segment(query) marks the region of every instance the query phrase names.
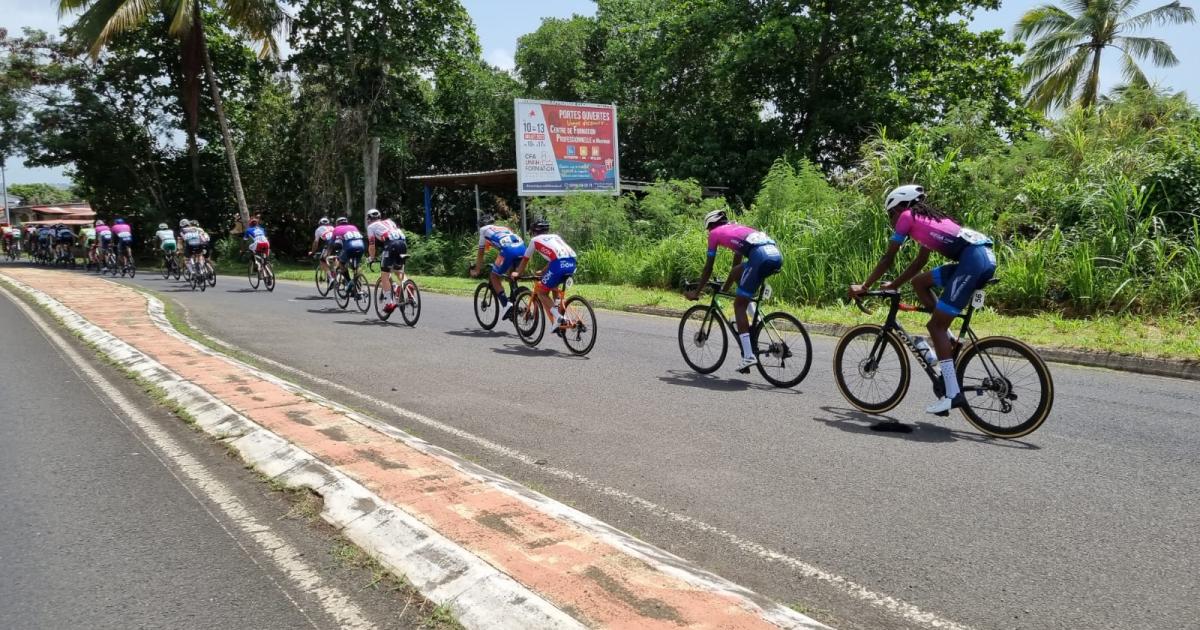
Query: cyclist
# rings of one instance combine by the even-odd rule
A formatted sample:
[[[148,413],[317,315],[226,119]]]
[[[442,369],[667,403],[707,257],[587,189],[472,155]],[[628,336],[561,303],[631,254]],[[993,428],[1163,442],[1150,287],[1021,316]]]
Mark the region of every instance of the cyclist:
[[[37,229],[37,234],[38,250],[43,260],[50,260],[53,255],[53,249],[54,231],[50,226],[44,225],[40,225]]]
[[[0,229],[3,234],[3,239],[4,253],[7,254],[12,250],[13,234],[14,231],[11,225],[4,224]]]
[[[250,240],[249,251],[252,255],[257,254],[267,257],[270,251],[270,246],[266,231],[261,225],[257,218],[251,218],[248,222],[248,226],[243,235],[243,240]]]
[[[927,329],[936,352],[946,394],[926,409],[927,413],[945,415],[950,409],[965,406],[965,400],[961,393],[954,365],[954,346],[957,342],[949,331],[949,326],[967,305],[975,291],[993,277],[996,266],[992,240],[976,231],[962,227],[942,211],[927,204],[925,189],[918,185],[906,185],[894,189],[886,196],[884,206],[894,230],[887,251],[863,284],[850,286],[850,296],[856,297],[866,291],[892,267],[896,254],[909,237],[921,246],[915,259],[897,278],[882,285],[885,290],[896,290],[911,280],[918,298],[932,313]],[[953,262],[922,273],[931,252],[936,251]],[[935,286],[942,289],[940,300],[933,292]]]
[[[118,265],[122,268],[128,264],[132,264],[132,258],[133,254],[132,250],[133,238],[131,228],[123,218],[117,218],[111,228],[116,242],[118,253]]]
[[[328,279],[332,282],[333,276],[328,263],[328,259],[332,254],[332,235],[334,228],[330,224],[330,220],[326,217],[322,217],[319,221],[316,229],[314,233],[314,239],[308,253],[310,256],[316,252],[320,251],[320,267],[326,274]]]
[[[13,226],[11,233],[12,242],[11,247],[14,248],[15,256],[19,257],[22,247],[22,241],[24,237],[24,226]]]
[[[188,269],[190,273],[198,273],[203,264],[202,258],[204,249],[202,241],[202,232],[196,227],[194,227],[192,222],[186,219],[182,219],[179,224],[180,230],[179,235],[184,243],[184,252]]]
[[[83,250],[88,263],[96,263],[93,248],[96,238],[96,233],[94,227],[86,224],[80,229],[77,243]]]
[[[174,256],[177,251],[177,244],[175,232],[165,223],[160,223],[156,232],[155,237],[159,248],[162,253],[165,260]]]
[[[354,225],[349,223],[346,217],[338,217],[335,222],[335,226],[332,236],[335,246],[340,248],[338,255],[339,269],[348,266],[352,258],[357,264],[361,259],[366,249],[361,231]]]
[[[716,210],[705,215],[704,224],[708,233],[707,260],[697,288],[684,294],[687,300],[696,300],[712,273],[718,247],[725,247],[733,252],[732,267],[722,289],[727,292],[735,278],[739,278],[734,303],[735,316],[742,354],[742,359],[738,367],[739,372],[748,373],[750,368],[758,362],[752,346],[749,331],[748,307],[755,294],[766,279],[780,270],[783,263],[782,254],[775,242],[766,234],[751,227],[730,222],[724,210]]]
[[[102,219],[95,222],[95,227],[97,239],[98,257],[99,266],[101,270],[105,269],[107,262],[107,255],[112,246],[113,236],[111,229]]]
[[[564,328],[568,323],[551,300],[549,293],[556,288],[576,271],[576,253],[559,235],[550,233],[550,223],[544,219],[538,219],[530,227],[531,241],[511,277],[515,280],[524,273],[534,253],[540,254],[548,263],[544,269],[534,274],[542,277],[534,288],[535,294],[548,316],[548,321],[554,322],[558,329]]]
[[[76,239],[76,235],[70,228],[60,222],[54,228],[56,244],[56,257],[65,261],[69,258],[72,265],[74,265],[74,258],[71,249],[74,244]]]
[[[381,288],[387,299],[384,309],[390,314],[396,307],[392,286],[391,276],[393,269],[403,279],[405,261],[407,257],[407,245],[405,235],[392,219],[383,219],[379,210],[373,208],[367,212],[368,228],[368,257],[374,259],[376,255],[376,240],[380,242],[383,249],[380,264],[381,274]]]
[[[502,277],[507,274],[524,255],[525,249],[522,239],[507,227],[502,225],[494,225],[495,217],[490,214],[483,214],[479,220],[479,237],[477,254],[475,263],[470,272],[471,277],[478,277],[485,252],[492,247],[500,251],[491,268],[490,282],[500,304],[500,318],[505,319],[511,305],[503,288]]]

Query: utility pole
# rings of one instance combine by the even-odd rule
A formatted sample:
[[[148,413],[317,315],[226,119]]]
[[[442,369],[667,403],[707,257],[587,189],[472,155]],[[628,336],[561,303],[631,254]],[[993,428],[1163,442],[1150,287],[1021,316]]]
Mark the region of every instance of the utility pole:
[[[2,187],[3,200],[5,211],[5,222],[11,227],[12,223],[7,192],[6,175],[5,167],[7,157],[3,155],[0,159],[0,184]]]

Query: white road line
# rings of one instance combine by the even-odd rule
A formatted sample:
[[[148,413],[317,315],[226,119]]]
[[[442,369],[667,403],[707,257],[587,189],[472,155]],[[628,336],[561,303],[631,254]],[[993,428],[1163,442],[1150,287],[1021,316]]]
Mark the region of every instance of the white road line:
[[[204,333],[192,323],[185,310],[185,318],[193,330],[213,344],[283,371],[365,401],[405,418],[471,443],[481,448],[530,466],[534,470],[572,482],[599,494],[621,500],[655,516],[669,520],[724,540],[741,552],[784,566],[804,577],[821,581],[856,599],[884,610],[911,623],[946,630],[972,630],[968,626],[941,617],[895,597],[873,591],[860,584],[764,546],[689,516],[677,513],[650,501],[595,481],[589,478],[565,469],[535,463],[540,460],[522,452],[347,387],[238,347]],[[363,418],[377,430],[393,436],[398,432],[396,428],[372,418]]]
[[[205,466],[187,452],[152,420],[144,414],[105,377],[93,368],[29,306],[6,289],[0,286],[0,292],[21,309],[31,321],[84,379],[102,401],[106,399],[127,416],[184,475],[208,497],[243,534],[253,540],[298,589],[312,595],[326,612],[343,628],[353,630],[374,628],[361,611],[340,589],[326,585],[320,575],[301,559],[302,554],[252,515],[230,489],[216,478]],[[303,607],[281,588],[285,595],[306,617],[314,627],[319,627],[304,611]],[[175,476],[175,469],[163,462],[164,466]],[[225,524],[209,512],[223,529]],[[120,420],[120,415],[110,406],[110,410]],[[181,483],[191,494],[191,487]]]

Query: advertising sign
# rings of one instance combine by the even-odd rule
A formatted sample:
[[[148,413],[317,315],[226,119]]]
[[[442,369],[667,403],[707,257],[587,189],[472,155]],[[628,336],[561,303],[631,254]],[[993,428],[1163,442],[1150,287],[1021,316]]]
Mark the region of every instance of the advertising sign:
[[[516,134],[518,194],[522,196],[562,195],[575,192],[588,192],[619,195],[619,163],[616,107],[612,105],[586,104],[516,99],[514,103]]]

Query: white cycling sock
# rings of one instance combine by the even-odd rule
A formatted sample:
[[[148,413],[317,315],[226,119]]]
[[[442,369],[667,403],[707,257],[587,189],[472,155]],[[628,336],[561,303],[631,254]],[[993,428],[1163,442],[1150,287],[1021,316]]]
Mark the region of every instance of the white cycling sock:
[[[944,359],[939,362],[941,372],[945,388],[945,396],[952,399],[960,393],[960,387],[958,382],[953,359]]]
[[[753,350],[751,344],[749,333],[740,333],[739,338],[740,344],[742,349],[743,357],[747,359],[753,358]]]
[[[557,307],[558,306],[552,306],[550,311],[553,318],[556,323],[560,318],[561,320],[561,315]]]

